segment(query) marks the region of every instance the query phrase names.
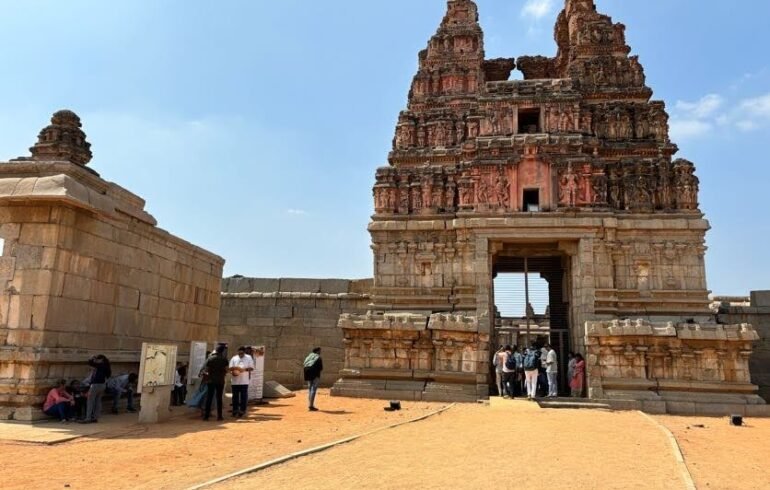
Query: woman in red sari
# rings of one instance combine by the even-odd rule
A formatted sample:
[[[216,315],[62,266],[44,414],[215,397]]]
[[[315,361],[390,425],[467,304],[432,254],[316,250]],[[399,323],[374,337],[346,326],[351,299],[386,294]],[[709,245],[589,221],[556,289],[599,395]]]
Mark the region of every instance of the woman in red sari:
[[[573,374],[570,383],[571,393],[572,397],[583,397],[583,390],[585,375],[585,361],[582,355],[578,353],[575,356],[576,362]]]

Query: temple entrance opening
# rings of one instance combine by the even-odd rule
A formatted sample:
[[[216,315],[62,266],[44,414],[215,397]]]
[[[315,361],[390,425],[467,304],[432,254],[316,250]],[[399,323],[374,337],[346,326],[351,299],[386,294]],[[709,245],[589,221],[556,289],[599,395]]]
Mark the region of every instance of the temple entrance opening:
[[[574,348],[571,343],[569,311],[570,299],[568,284],[569,259],[550,246],[537,247],[507,247],[494,259],[493,274],[494,306],[495,315],[492,356],[500,348],[508,345],[517,347],[522,351],[533,343],[540,349],[548,342],[555,348],[559,360],[559,386],[562,393],[568,393],[568,382],[566,378],[568,355]],[[489,392],[496,392],[497,388],[491,387]],[[522,381],[517,379],[519,386]]]

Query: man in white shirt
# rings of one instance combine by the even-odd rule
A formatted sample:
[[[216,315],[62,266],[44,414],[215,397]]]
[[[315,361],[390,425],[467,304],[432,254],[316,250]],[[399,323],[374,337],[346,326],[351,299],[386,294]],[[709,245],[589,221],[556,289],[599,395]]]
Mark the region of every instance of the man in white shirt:
[[[558,366],[558,361],[556,352],[550,344],[546,344],[545,348],[547,349],[546,359],[545,363],[546,367],[546,373],[548,380],[548,398],[558,397],[558,386],[557,382]]]
[[[250,380],[250,374],[254,369],[254,362],[250,355],[246,355],[244,347],[239,347],[237,355],[230,360],[229,369],[232,376],[231,382],[233,409],[233,417],[239,418],[245,416],[248,398],[248,388]]]
[[[499,396],[503,397],[505,394],[503,383],[503,370],[506,360],[506,356],[505,347],[501,347],[495,354],[493,360],[493,364],[495,368],[496,380],[496,384],[498,391]]]

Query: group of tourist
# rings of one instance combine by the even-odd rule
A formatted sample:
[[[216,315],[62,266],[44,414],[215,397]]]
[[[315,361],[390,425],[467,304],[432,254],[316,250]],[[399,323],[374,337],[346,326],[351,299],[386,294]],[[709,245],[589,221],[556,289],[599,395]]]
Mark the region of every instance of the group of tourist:
[[[83,423],[97,423],[102,411],[102,397],[106,394],[113,398],[112,413],[117,414],[120,398],[125,395],[127,400],[127,411],[136,412],[133,403],[134,386],[137,380],[137,375],[133,373],[112,376],[112,369],[109,359],[105,356],[100,354],[89,359],[88,364],[91,369],[87,377],[83,380],[73,380],[68,384],[66,380],[62,379],[57,382],[56,386],[49,391],[43,406],[43,410],[46,415],[56,418],[63,422],[77,421]]]
[[[495,369],[496,385],[499,395],[505,398],[513,398],[517,396],[526,396],[530,400],[540,397],[553,398],[558,397],[558,355],[551,345],[547,343],[539,348],[535,342],[523,351],[518,347],[507,345],[499,349],[493,357],[493,365]],[[583,393],[583,386],[585,375],[585,362],[581,354],[570,353],[567,374],[572,397],[581,397]]]
[[[204,366],[199,374],[201,384],[198,391],[189,402],[188,406],[202,408],[202,420],[210,420],[213,405],[216,400],[218,422],[224,419],[223,395],[227,375],[231,375],[232,409],[232,416],[238,419],[246,414],[248,398],[248,389],[250,382],[250,377],[255,367],[254,358],[250,348],[244,346],[238,348],[237,354],[228,361],[226,355],[226,349],[225,345],[220,345],[208,356]],[[320,348],[315,348],[305,359],[303,363],[304,378],[308,382],[309,394],[309,411],[318,411],[314,404],[323,366]]]
[[[43,407],[44,413],[63,422],[76,420],[82,423],[96,423],[101,415],[103,394],[111,395],[113,399],[112,413],[117,414],[120,397],[126,395],[128,412],[136,412],[133,401],[134,387],[138,377],[135,373],[113,376],[110,362],[105,355],[98,355],[87,361],[92,370],[84,381],[73,380],[69,385],[66,380],[59,380],[54,388],[49,391]],[[203,420],[209,420],[215,400],[217,409],[217,420],[224,420],[223,409],[224,390],[227,376],[231,375],[232,413],[233,418],[241,418],[246,414],[250,379],[255,367],[254,356],[251,347],[239,347],[235,356],[228,360],[225,345],[220,345],[212,352],[207,354],[206,362],[198,374],[201,381],[198,391],[186,403],[188,407],[201,409]],[[317,411],[315,400],[323,367],[321,349],[316,347],[303,360],[303,376],[308,385],[308,411]],[[180,364],[176,368],[171,404],[175,406],[185,405],[187,390],[187,366]]]

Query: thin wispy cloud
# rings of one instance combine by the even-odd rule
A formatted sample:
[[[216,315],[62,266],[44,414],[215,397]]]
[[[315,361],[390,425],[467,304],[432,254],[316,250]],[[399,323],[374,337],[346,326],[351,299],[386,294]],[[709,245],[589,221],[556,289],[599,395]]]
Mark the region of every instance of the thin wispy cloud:
[[[717,128],[723,131],[733,129],[745,132],[770,127],[770,93],[755,97],[745,98],[732,103],[719,94],[709,94],[696,101],[679,101],[675,104],[670,124],[672,137],[681,140],[705,136],[713,132]]]
[[[521,13],[522,17],[539,20],[547,16],[552,12],[555,5],[554,0],[528,0],[523,7]]]
[[[724,105],[724,98],[717,94],[709,94],[694,102],[678,101],[677,102],[675,107],[678,112],[686,114],[691,117],[698,119],[706,118],[712,115]]]
[[[288,209],[286,212],[291,215],[300,216],[308,215],[309,214],[307,211],[300,209]]]

